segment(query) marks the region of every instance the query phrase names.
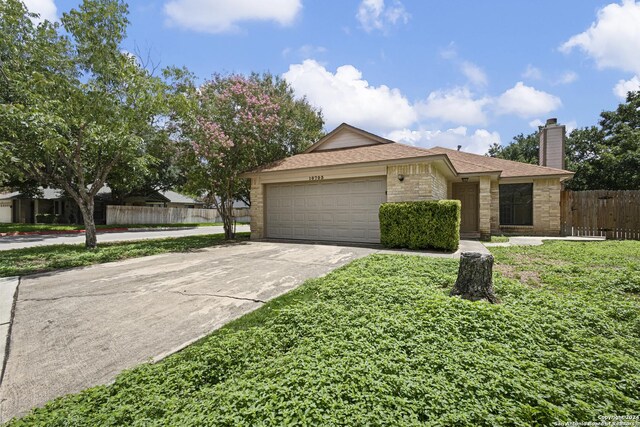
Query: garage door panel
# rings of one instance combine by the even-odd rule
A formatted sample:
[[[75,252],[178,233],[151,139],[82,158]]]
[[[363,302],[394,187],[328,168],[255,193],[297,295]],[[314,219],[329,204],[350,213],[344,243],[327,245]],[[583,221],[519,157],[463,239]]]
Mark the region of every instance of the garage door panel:
[[[296,239],[370,242],[379,243],[380,236],[378,218],[379,204],[386,202],[386,177],[371,177],[345,180],[266,185],[266,236],[273,238],[292,238]]]
[[[8,202],[0,202],[0,223],[11,223],[12,221],[12,205]]]

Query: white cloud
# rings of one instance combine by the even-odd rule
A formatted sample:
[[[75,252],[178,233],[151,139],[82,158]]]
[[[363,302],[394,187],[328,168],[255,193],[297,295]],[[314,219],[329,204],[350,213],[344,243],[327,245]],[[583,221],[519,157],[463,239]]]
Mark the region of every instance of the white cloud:
[[[567,71],[561,75],[559,79],[554,82],[554,84],[569,84],[575,82],[578,78],[578,74],[572,71]]]
[[[616,68],[636,73],[640,73],[640,19],[640,4],[632,0],[623,0],[621,4],[613,3],[606,6],[598,11],[597,20],[585,31],[572,37],[559,48],[564,52],[569,52],[575,48],[579,48],[594,60],[599,68]]]
[[[389,26],[400,24],[405,24],[410,20],[410,15],[399,0],[394,0],[393,5],[385,6],[385,0],[361,0],[356,17],[363,29],[368,32],[375,30],[386,31]]]
[[[526,69],[522,74],[522,77],[526,79],[537,80],[543,79],[542,78],[542,73],[540,69],[529,64]]]
[[[451,60],[457,58],[457,50],[455,42],[451,41],[449,44],[446,48],[440,50],[440,56],[444,59]]]
[[[55,4],[53,0],[23,0],[24,4],[30,12],[39,14],[40,15],[39,19],[34,19],[34,22],[38,23],[47,20],[53,22],[57,20],[57,9]]]
[[[528,123],[530,127],[537,129],[539,126],[543,126],[545,123],[541,120],[537,118],[533,120]]]
[[[283,25],[291,25],[302,8],[301,0],[172,0],[165,4],[164,10],[169,19],[169,23],[191,30],[212,33],[218,33],[238,30],[238,23],[248,21],[273,21]]]
[[[296,49],[288,48],[290,47],[285,48],[282,52],[283,57],[288,57],[292,55],[299,57],[301,59],[308,59],[314,56],[322,54],[327,52],[326,48],[322,46],[317,46],[309,44],[306,44]]]
[[[478,129],[469,135],[467,127],[461,126],[445,130],[414,130],[406,129],[391,131],[386,137],[389,139],[417,146],[429,148],[435,146],[442,146],[448,148],[457,149],[458,144],[462,146],[461,150],[467,152],[478,154],[485,154],[493,143],[501,143],[501,139],[498,132],[491,132],[485,129]]]
[[[425,101],[420,103],[417,108],[423,116],[463,125],[475,125],[484,124],[488,121],[484,108],[492,101],[486,97],[475,99],[469,88],[463,87],[457,87],[452,89],[436,91],[430,93]]]
[[[488,83],[488,79],[484,71],[480,67],[473,63],[464,60],[461,64],[461,71],[467,78],[471,83],[477,86],[486,86]]]
[[[560,98],[526,85],[522,82],[517,82],[515,86],[507,90],[496,99],[496,109],[499,114],[514,114],[525,118],[539,115],[543,115],[555,110],[562,105]]]
[[[293,87],[298,96],[305,95],[312,104],[321,108],[328,127],[332,127],[344,122],[373,131],[380,131],[411,126],[417,119],[417,115],[412,105],[399,89],[390,88],[384,85],[378,86],[372,86],[362,78],[362,73],[352,65],[344,65],[339,67],[334,74],[315,60],[306,60],[301,64],[292,64],[283,76]]]
[[[627,93],[631,91],[640,91],[640,77],[637,75],[626,81],[621,79],[615,86],[613,90],[615,95],[622,99],[626,99]]]

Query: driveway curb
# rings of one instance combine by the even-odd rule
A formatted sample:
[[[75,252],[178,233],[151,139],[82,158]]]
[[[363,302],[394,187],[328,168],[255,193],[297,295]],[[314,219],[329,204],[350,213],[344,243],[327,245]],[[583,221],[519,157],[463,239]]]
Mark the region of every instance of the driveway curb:
[[[11,332],[20,282],[20,277],[10,277],[6,278],[0,278],[0,386],[3,380],[6,366],[10,350],[10,344]]]

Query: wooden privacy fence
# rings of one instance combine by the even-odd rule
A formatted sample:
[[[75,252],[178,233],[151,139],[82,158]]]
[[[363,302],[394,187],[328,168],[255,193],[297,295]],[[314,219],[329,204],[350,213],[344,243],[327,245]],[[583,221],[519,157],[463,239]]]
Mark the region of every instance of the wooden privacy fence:
[[[216,209],[180,208],[170,207],[172,208],[156,207],[108,205],[106,209],[106,224],[158,224],[191,223],[222,222],[221,217]],[[237,221],[245,222],[249,222],[249,215],[248,208],[233,209],[233,213]]]
[[[640,191],[618,191],[597,190],[593,191],[563,191],[561,195],[561,231],[564,236],[604,236],[608,239],[631,239],[640,240]]]

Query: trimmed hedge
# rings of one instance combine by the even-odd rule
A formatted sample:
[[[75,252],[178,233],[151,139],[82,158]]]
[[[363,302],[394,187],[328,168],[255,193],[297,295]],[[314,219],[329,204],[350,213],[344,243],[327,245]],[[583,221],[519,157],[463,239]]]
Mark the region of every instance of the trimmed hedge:
[[[437,201],[417,201],[393,203],[385,203],[380,206],[379,214],[381,237],[381,242],[383,246],[391,248],[425,249],[435,249],[453,251],[458,248],[460,237],[460,213],[461,205],[459,200],[441,200]]]
[[[36,223],[45,224],[58,224],[62,222],[63,217],[62,215],[52,214],[36,214]]]

